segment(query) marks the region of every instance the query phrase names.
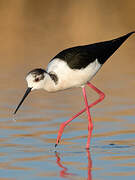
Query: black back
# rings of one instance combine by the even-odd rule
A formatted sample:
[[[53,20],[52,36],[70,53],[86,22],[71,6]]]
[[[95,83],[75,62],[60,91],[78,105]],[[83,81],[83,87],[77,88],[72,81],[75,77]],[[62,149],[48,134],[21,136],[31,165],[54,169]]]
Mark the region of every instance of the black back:
[[[100,64],[104,64],[109,57],[119,48],[122,44],[131,34],[135,33],[135,32],[131,32],[127,34],[118,38],[108,41],[101,42],[93,44],[81,46],[78,46],[66,49],[57,54],[51,61],[56,58],[62,59],[63,61],[67,62],[68,66],[73,69],[79,69],[84,68],[88,65],[93,62],[97,59]]]

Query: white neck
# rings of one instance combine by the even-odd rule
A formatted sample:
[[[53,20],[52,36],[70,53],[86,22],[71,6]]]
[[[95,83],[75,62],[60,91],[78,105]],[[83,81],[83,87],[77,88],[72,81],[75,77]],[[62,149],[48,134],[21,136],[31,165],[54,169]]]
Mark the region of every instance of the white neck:
[[[46,74],[44,81],[44,85],[43,89],[49,92],[57,91],[56,90],[56,84],[52,79],[50,76],[51,75]]]

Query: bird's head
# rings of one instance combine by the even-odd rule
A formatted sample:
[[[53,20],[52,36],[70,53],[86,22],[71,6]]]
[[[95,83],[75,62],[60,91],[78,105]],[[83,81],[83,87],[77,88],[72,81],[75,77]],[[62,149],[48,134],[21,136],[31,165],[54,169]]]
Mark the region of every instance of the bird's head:
[[[45,70],[41,69],[35,69],[31,71],[27,74],[26,79],[28,86],[28,88],[31,88],[31,92],[33,90],[39,89],[43,89],[44,85],[45,76],[47,73]]]
[[[15,115],[16,113],[23,102],[24,100],[28,95],[31,91],[39,89],[43,89],[44,87],[45,80],[45,76],[47,73],[45,70],[41,69],[35,69],[31,71],[27,74],[26,79],[28,86],[28,87],[22,99],[16,109],[14,113]]]

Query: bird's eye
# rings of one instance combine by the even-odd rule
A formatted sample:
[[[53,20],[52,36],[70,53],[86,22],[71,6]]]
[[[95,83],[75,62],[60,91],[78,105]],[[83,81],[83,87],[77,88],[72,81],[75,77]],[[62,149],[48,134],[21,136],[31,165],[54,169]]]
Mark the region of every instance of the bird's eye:
[[[40,79],[39,78],[35,78],[35,82],[38,82]]]

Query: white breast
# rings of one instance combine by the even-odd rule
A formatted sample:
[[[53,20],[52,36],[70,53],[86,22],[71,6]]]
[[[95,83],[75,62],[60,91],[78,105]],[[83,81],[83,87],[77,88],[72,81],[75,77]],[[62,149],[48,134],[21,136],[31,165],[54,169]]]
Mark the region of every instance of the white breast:
[[[101,65],[98,61],[97,59],[92,63],[87,66],[86,68],[78,69],[72,69],[68,66],[66,62],[57,58],[58,59],[55,59],[49,63],[47,68],[47,72],[53,72],[57,75],[58,79],[58,83],[57,84],[53,83],[52,85],[49,85],[49,79],[48,82],[46,80],[46,88],[47,86],[49,87],[48,91],[56,91],[65,89],[75,87],[80,87],[84,85],[89,81],[90,81],[92,77],[96,74],[96,72],[100,69]]]

